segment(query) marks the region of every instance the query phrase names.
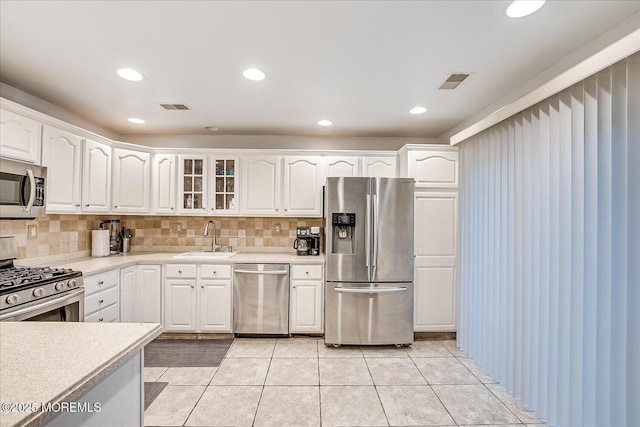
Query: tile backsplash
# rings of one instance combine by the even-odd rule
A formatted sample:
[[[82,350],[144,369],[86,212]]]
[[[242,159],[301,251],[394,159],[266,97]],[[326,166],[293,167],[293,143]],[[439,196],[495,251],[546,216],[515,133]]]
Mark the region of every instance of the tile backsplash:
[[[86,256],[90,255],[91,245],[91,230],[98,229],[101,222],[107,219],[120,219],[122,228],[132,229],[131,251],[160,251],[175,252],[206,249],[211,248],[211,236],[203,236],[204,225],[210,219],[216,223],[218,244],[224,246],[232,246],[234,250],[247,251],[294,251],[292,247],[297,226],[323,226],[323,218],[306,218],[226,217],[147,216],[87,215],[63,215],[51,214],[42,218],[31,220],[0,220],[0,236],[15,236],[20,259],[67,254],[71,255]],[[29,229],[35,227],[35,236],[29,236]]]

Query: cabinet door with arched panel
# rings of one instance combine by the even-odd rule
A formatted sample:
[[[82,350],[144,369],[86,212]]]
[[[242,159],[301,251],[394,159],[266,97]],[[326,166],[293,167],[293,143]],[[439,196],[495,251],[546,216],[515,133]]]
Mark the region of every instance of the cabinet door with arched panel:
[[[458,157],[459,155],[457,151],[435,151],[413,151],[409,152],[409,176],[415,179],[417,187],[432,188],[458,188]]]
[[[51,126],[43,125],[42,164],[47,167],[47,176],[46,207],[47,213],[81,213],[82,156],[82,138]]]

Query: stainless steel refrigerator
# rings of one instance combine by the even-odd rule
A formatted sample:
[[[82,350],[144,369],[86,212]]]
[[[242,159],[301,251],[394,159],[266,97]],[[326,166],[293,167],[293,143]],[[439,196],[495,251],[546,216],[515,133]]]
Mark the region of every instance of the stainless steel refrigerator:
[[[414,208],[414,180],[402,178],[328,178],[325,190],[325,218],[326,222],[325,257],[325,345],[382,345],[386,344],[407,345],[413,343],[413,334]]]

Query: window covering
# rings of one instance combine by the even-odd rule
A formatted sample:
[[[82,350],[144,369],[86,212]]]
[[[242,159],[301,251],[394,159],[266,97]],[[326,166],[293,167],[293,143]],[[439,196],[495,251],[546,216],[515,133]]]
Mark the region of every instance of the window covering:
[[[460,253],[458,343],[476,362],[551,426],[636,426],[640,421],[640,54],[635,54],[610,67],[461,143],[460,221]]]

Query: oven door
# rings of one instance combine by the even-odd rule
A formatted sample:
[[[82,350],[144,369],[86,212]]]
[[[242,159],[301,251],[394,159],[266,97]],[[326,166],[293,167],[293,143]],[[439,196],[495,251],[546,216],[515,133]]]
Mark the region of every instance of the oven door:
[[[0,321],[47,321],[80,322],[84,321],[84,288],[80,288],[62,294],[58,294],[6,310],[0,315]]]

